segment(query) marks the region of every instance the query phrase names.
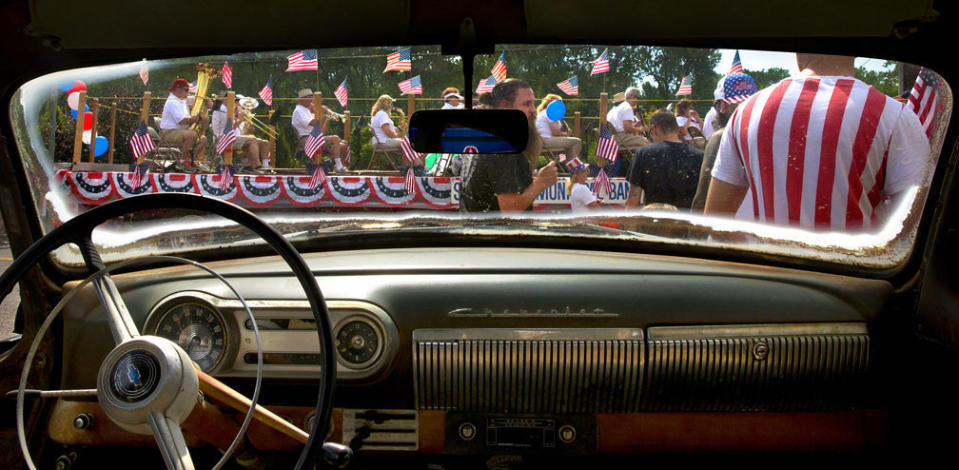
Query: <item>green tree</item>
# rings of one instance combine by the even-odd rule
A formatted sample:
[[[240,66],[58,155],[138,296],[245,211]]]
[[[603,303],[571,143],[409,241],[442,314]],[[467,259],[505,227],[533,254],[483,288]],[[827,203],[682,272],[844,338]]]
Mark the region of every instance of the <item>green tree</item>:
[[[745,70],[745,73],[751,76],[756,83],[759,89],[762,89],[772,85],[790,76],[789,71],[783,68],[775,67],[764,70],[754,71]]]
[[[885,94],[893,97],[898,96],[899,84],[898,76],[894,67],[895,63],[887,60],[884,65],[885,70],[871,70],[861,66],[856,68],[856,78],[864,82],[877,89]]]

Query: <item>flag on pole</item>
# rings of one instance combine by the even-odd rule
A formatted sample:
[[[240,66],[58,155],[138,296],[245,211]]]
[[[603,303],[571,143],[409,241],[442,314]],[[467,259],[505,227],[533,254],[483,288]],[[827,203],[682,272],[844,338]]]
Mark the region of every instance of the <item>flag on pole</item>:
[[[613,137],[608,128],[605,124],[602,124],[600,130],[596,155],[604,158],[612,162],[616,161],[619,150],[618,144]]]
[[[603,53],[596,60],[592,61],[593,67],[591,75],[608,72],[610,69],[609,58],[608,53],[608,49],[604,49]]]
[[[196,80],[194,81],[189,83],[188,89],[188,93],[192,94],[196,94],[197,90],[197,82]]]
[[[219,182],[219,188],[225,192],[229,188],[233,181],[233,176],[236,170],[235,165],[229,164],[217,164],[217,174],[218,172],[220,177]]]
[[[346,154],[342,159],[344,163],[349,164],[349,163],[351,159],[351,147],[347,141],[346,150]]]
[[[411,166],[407,172],[405,179],[405,188],[407,193],[411,194],[415,193],[416,189],[416,179],[415,172]]]
[[[304,50],[288,56],[288,67],[287,72],[291,71],[310,70],[318,70],[317,55],[317,49],[311,49],[309,50]]]
[[[325,183],[326,179],[326,175],[322,165],[311,162],[306,162],[306,168],[308,173],[311,174],[311,178],[309,182],[309,187],[311,190],[316,188],[316,187]]]
[[[935,72],[923,67],[920,70],[909,97],[907,108],[913,111],[917,116],[926,134],[927,138],[931,137],[933,128],[932,124],[936,115],[937,99],[937,92],[939,79]]]
[[[497,83],[495,77],[491,76],[486,79],[481,80],[476,90],[476,94],[480,94],[490,92]]]
[[[398,84],[401,94],[422,94],[423,90],[420,76],[419,75],[403,81]]]
[[[594,179],[593,189],[593,193],[598,196],[602,195],[601,194],[601,190],[605,191],[608,198],[612,194],[613,190],[613,186],[611,181],[608,176],[604,168],[600,168],[599,171]]]
[[[411,51],[409,47],[406,47],[392,53],[387,56],[387,62],[386,67],[383,71],[383,73],[391,70],[406,71],[411,71]]]
[[[556,84],[562,91],[568,95],[573,96],[578,95],[578,80],[576,76],[574,76],[564,81]]]
[[[319,121],[313,127],[306,141],[304,150],[307,156],[311,158],[325,145],[325,137],[321,130]]]
[[[133,136],[130,141],[130,144],[135,158],[137,159],[156,148],[151,136],[149,134],[145,121],[141,120],[136,128]]]
[[[401,142],[401,148],[403,153],[405,157],[409,162],[413,162],[419,155],[412,147],[407,134],[405,135]]]
[[[501,55],[491,70],[491,76],[495,78],[497,82],[501,82],[507,78],[507,68],[505,62],[505,50],[501,54]]]
[[[143,58],[143,61],[139,70],[139,75],[144,85],[147,85],[149,78],[149,74],[147,60]]]
[[[745,73],[740,59],[740,54],[738,49],[734,56],[732,64],[730,69],[728,73],[730,74],[737,73]]]
[[[227,119],[223,130],[223,134],[217,142],[216,147],[216,154],[223,154],[226,150],[236,139],[236,129],[233,128],[232,119]]]
[[[139,164],[135,161],[129,165],[129,169],[132,174],[130,178],[131,186],[134,190],[139,188],[139,187],[143,182],[143,180],[147,173],[151,162],[144,162]]]
[[[271,74],[268,80],[264,87],[260,90],[258,94],[263,101],[269,106],[272,106],[272,100],[273,96],[272,87],[272,76]]]
[[[221,70],[221,77],[223,82],[228,88],[232,88],[232,69],[230,65],[230,61],[231,57],[228,57],[223,66]]]
[[[338,86],[334,92],[334,94],[342,107],[346,107],[348,102],[347,79],[344,79],[342,83]]]
[[[680,85],[676,93],[676,96],[692,95],[691,84],[691,80],[688,75],[683,77]]]

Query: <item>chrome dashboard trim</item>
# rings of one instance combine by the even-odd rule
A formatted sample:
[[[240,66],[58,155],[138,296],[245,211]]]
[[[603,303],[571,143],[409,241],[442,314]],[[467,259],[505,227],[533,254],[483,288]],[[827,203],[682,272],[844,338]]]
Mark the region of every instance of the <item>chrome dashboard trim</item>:
[[[644,362],[644,334],[642,329],[619,328],[552,329],[421,329],[413,331],[413,363],[414,391],[417,409],[506,413],[511,412],[536,413],[637,412],[641,393]]]
[[[373,326],[381,340],[375,359],[361,368],[352,368],[338,358],[337,379],[351,381],[374,379],[387,372],[398,354],[399,336],[394,322],[387,312],[375,304],[356,300],[327,300],[326,302],[334,328],[334,338],[343,324],[350,319],[361,318]],[[220,298],[201,291],[181,291],[164,298],[155,304],[147,317],[145,325],[151,325],[159,311],[163,311],[171,302],[191,299],[212,305],[220,313],[233,337],[228,339],[236,348],[226,351],[234,360],[224,359],[215,372],[218,377],[254,377],[256,364],[246,364],[243,359],[244,354],[256,352],[254,333],[243,326],[247,316],[240,300]],[[319,352],[318,338],[314,330],[269,330],[261,329],[260,334],[264,352],[314,354]],[[297,319],[310,320],[314,318],[307,300],[246,300],[256,319]],[[264,364],[264,376],[275,378],[301,378],[320,377],[320,366],[309,364]],[[146,329],[151,334],[156,332]]]

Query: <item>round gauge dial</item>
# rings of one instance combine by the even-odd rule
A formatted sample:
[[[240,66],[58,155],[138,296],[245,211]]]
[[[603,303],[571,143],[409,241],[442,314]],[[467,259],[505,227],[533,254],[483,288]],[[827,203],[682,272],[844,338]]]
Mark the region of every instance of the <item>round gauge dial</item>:
[[[377,352],[379,347],[379,339],[375,330],[370,324],[362,321],[351,321],[343,326],[339,331],[336,338],[336,346],[340,357],[350,364],[361,365],[372,360]]]
[[[186,351],[192,360],[196,362],[205,373],[212,370],[218,365],[224,354],[226,341],[226,333],[224,324],[219,314],[207,305],[196,303],[181,303],[164,312],[157,323],[156,334],[176,343]]]

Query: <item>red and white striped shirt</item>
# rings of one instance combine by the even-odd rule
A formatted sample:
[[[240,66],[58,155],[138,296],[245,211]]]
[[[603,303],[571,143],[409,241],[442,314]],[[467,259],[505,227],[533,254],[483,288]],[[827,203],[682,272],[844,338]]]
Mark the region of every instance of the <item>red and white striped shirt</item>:
[[[790,78],[763,90],[738,107],[725,130],[712,176],[730,184],[750,187],[743,205],[751,205],[753,218],[760,221],[797,225],[808,228],[857,229],[871,226],[876,209],[885,198],[922,182],[929,163],[929,146],[917,117],[900,103],[859,80],[847,77],[822,76]]]

